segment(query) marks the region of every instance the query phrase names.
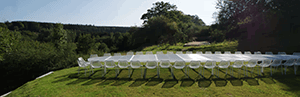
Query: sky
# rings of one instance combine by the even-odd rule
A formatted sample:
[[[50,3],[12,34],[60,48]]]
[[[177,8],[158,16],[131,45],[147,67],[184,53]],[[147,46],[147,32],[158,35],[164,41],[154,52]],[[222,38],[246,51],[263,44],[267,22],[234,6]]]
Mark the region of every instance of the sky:
[[[158,1],[168,2],[177,6],[177,10],[184,12],[184,14],[196,15],[204,21],[206,25],[211,25],[215,20],[213,17],[213,13],[218,11],[215,9],[216,1],[218,0],[7,0],[0,2],[0,22],[10,21],[25,21],[48,22],[52,23],[75,24],[89,24],[97,26],[124,26],[128,27],[132,26],[136,26],[140,27],[144,21],[140,19],[143,14],[147,12],[147,10],[154,6],[152,4]]]

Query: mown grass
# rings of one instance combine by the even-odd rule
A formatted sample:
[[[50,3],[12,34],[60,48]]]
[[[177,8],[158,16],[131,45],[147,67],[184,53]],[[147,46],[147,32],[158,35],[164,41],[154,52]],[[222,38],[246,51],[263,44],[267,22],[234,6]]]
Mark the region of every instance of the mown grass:
[[[220,69],[219,79],[215,76],[211,76],[211,69],[204,69],[204,73],[202,76],[198,75],[200,69],[189,70],[189,77],[191,78],[186,77],[183,70],[174,69],[175,81],[171,76],[170,69],[161,69],[160,78],[157,78],[156,69],[150,69],[146,70],[146,75],[145,79],[141,77],[141,69],[135,69],[129,79],[128,76],[128,69],[122,69],[119,76],[115,78],[115,73],[114,69],[109,69],[105,77],[102,77],[103,69],[94,69],[94,73],[92,73],[90,77],[88,72],[85,77],[83,68],[78,75],[77,67],[57,71],[43,78],[31,81],[25,84],[12,92],[8,97],[38,96],[85,96],[96,96],[100,97],[105,96],[121,96],[119,97],[130,96],[138,97],[145,96],[173,96],[177,97],[190,96],[240,96],[255,96],[259,97],[268,96],[275,97],[300,96],[299,88],[300,84],[300,77],[293,74],[293,67],[288,68],[287,75],[281,75],[280,68],[270,77],[270,68],[264,68],[265,73],[262,77],[257,76],[257,68],[254,69],[254,73],[249,78],[244,76],[243,68],[241,70],[241,74],[240,78],[237,77],[239,69],[234,69],[233,79],[230,74],[225,75],[226,69]],[[216,69],[213,70],[216,74]],[[250,73],[249,68],[247,73]]]

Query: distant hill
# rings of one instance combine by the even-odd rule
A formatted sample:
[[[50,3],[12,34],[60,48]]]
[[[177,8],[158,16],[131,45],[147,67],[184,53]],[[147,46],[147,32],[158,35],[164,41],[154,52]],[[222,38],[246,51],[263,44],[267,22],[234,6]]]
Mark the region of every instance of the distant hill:
[[[129,27],[108,26],[98,26],[90,25],[72,24],[62,24],[64,25],[64,29],[69,30],[75,30],[76,32],[83,33],[101,33],[108,32],[106,33],[114,32],[112,33],[119,32],[124,33],[128,31],[131,28]],[[6,24],[7,28],[9,28],[11,30],[27,30],[31,31],[38,32],[42,29],[49,29],[53,28],[56,23],[43,22],[27,21],[14,21],[10,22],[7,22],[3,23]],[[3,24],[2,22],[1,24]]]

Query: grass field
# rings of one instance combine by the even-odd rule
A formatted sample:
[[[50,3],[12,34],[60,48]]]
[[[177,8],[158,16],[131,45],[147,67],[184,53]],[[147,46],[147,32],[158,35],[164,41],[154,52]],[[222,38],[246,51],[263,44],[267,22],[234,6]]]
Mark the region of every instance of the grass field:
[[[211,69],[204,69],[204,73],[202,76],[198,75],[200,69],[189,70],[189,78],[185,76],[184,70],[174,70],[175,79],[172,79],[169,69],[161,69],[160,78],[157,78],[156,69],[150,69],[146,70],[146,77],[145,79],[141,77],[141,69],[135,69],[129,79],[128,76],[128,69],[124,69],[120,70],[120,74],[115,78],[115,73],[114,69],[109,69],[105,77],[101,77],[103,72],[102,69],[94,69],[94,73],[84,75],[84,69],[81,69],[78,75],[78,67],[71,68],[55,71],[54,73],[42,78],[28,82],[11,93],[8,97],[38,96],[46,97],[49,96],[66,96],[70,97],[85,96],[96,96],[100,97],[105,96],[111,97],[112,96],[132,96],[136,97],[147,96],[173,96],[175,97],[192,96],[200,97],[205,96],[239,96],[243,97],[247,96],[254,97],[252,96],[261,97],[265,96],[272,97],[295,97],[300,96],[300,76],[293,74],[293,67],[288,68],[287,75],[281,75],[280,68],[270,77],[270,68],[264,68],[264,76],[257,76],[257,68],[254,69],[254,73],[252,73],[251,77],[244,77],[244,69],[240,69],[241,74],[240,78],[237,77],[239,69],[234,69],[233,77],[232,79],[230,74],[225,75],[226,69],[220,69],[219,79],[215,76],[211,76]],[[218,69],[214,69],[215,74]],[[249,68],[246,72],[250,73]]]

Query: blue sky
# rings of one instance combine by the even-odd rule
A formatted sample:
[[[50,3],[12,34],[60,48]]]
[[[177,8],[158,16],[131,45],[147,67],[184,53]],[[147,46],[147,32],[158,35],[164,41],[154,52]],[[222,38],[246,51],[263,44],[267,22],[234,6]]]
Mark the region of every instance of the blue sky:
[[[49,22],[53,23],[74,24],[89,24],[97,26],[136,26],[134,25],[141,26],[144,20],[140,20],[141,16],[149,9],[154,6],[152,4],[158,1],[168,2],[177,6],[177,9],[184,12],[184,14],[197,15],[208,25],[212,24],[214,20],[212,17],[214,12],[216,12],[215,5],[216,0],[6,0],[0,3],[0,22],[9,21],[28,21]]]

